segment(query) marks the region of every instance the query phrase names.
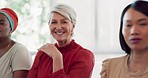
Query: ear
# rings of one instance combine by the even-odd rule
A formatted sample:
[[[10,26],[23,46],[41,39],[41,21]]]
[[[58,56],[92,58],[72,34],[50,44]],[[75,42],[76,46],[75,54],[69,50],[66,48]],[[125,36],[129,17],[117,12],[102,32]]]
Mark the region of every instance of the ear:
[[[9,32],[10,35],[13,31],[11,27],[11,25],[10,25],[8,30]]]
[[[73,24],[71,32],[73,32],[75,27],[75,24]]]
[[[73,22],[72,21],[73,27],[74,30],[76,24]]]
[[[11,28],[7,30],[9,33],[10,35],[13,31],[12,32]]]
[[[75,27],[75,25],[73,25],[73,30]]]
[[[8,34],[10,38],[12,32],[14,31],[10,30],[7,32],[10,34]]]

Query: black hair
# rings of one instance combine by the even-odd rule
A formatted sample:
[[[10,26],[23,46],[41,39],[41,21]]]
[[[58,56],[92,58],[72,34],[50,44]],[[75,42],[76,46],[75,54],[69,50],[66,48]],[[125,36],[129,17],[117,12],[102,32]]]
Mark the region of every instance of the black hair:
[[[148,1],[140,0],[138,0],[126,6],[122,12],[121,17],[120,26],[119,37],[120,43],[122,50],[123,50],[128,54],[130,54],[131,50],[130,48],[125,41],[122,33],[123,23],[123,18],[125,14],[129,8],[132,8],[138,11],[147,16],[148,16]]]

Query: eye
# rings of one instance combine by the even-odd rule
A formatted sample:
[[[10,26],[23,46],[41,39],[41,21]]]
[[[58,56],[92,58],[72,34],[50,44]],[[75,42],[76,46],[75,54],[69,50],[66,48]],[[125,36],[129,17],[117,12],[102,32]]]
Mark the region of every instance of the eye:
[[[52,21],[51,24],[56,24],[57,22],[56,21]]]
[[[138,23],[140,27],[141,26],[147,26],[148,24],[148,20],[146,19],[140,19]]]
[[[133,25],[131,24],[126,24],[123,26],[127,27],[131,27]]]
[[[4,22],[0,22],[0,25],[4,25]]]
[[[63,21],[62,23],[67,23],[67,21]]]
[[[4,21],[0,21],[0,25],[4,25],[6,23]]]
[[[148,25],[148,23],[140,23],[140,26],[144,26]]]
[[[133,24],[130,20],[126,20],[124,21],[123,22],[123,26],[127,27],[131,27]]]
[[[129,24],[125,26],[130,27],[133,25]]]

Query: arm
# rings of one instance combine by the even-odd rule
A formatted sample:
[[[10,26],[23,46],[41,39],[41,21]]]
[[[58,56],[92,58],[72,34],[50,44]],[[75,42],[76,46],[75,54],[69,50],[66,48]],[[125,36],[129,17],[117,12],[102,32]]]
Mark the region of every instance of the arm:
[[[40,57],[41,59],[44,54],[42,51],[41,51],[37,52],[37,53],[35,57],[34,62],[30,70],[29,71],[27,78],[37,78],[37,77],[38,73],[37,75],[38,71],[38,67],[40,63]]]
[[[61,52],[56,48],[54,44],[52,44],[46,43],[48,44],[44,45],[40,48],[37,50],[45,52],[46,54],[52,58],[53,62],[53,73],[61,69],[63,69],[63,58]]]
[[[63,57],[61,53],[56,56],[52,57],[53,61],[53,73],[61,69],[63,69]]]
[[[26,78],[27,74],[28,74],[28,70],[30,69],[32,63],[32,59],[31,55],[27,49],[22,45],[19,45],[15,47],[15,51],[14,55],[13,53],[14,57],[12,57],[12,64],[11,64],[13,72],[13,78]]]
[[[73,56],[75,57],[72,57],[71,64],[69,68],[68,67],[68,72],[64,72],[67,70],[61,69],[57,71],[52,74],[50,74],[51,78],[91,78],[92,72],[94,65],[94,58],[93,54],[87,51],[83,51],[85,50],[82,51],[77,54]]]
[[[13,78],[27,78],[28,72],[27,70],[23,71],[24,70],[17,70],[19,71],[14,71],[13,74]]]
[[[63,58],[61,53],[59,51],[54,45],[50,44],[45,44],[47,45],[43,45],[40,49],[39,47],[39,51],[43,51],[44,52],[48,55],[53,59],[53,73],[51,74],[49,74],[49,78],[91,78],[92,71],[94,66],[94,56],[90,51],[82,49],[82,50],[75,54],[74,53],[74,57],[72,59],[71,63],[72,63],[70,67],[68,68],[68,72],[64,72],[67,70],[64,70]],[[68,57],[67,60],[69,59]]]
[[[108,76],[107,72],[108,70],[107,71],[109,64],[109,59],[107,59],[103,61],[102,65],[102,69],[100,73],[101,78],[109,78],[106,76]]]

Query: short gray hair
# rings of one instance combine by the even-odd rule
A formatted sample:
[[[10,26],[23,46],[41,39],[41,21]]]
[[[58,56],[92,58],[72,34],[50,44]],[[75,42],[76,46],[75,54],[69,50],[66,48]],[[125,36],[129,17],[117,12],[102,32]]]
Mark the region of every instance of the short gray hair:
[[[49,15],[49,23],[51,19],[51,14],[54,12],[58,13],[62,15],[67,18],[75,24],[76,22],[76,13],[73,8],[68,5],[64,4],[59,4],[55,6],[54,6],[52,10],[51,8],[51,11]]]

